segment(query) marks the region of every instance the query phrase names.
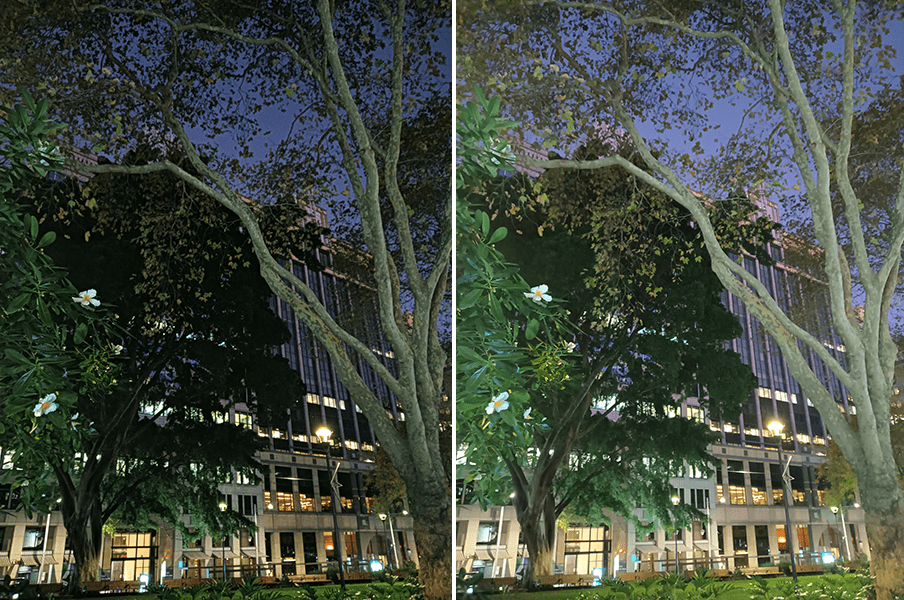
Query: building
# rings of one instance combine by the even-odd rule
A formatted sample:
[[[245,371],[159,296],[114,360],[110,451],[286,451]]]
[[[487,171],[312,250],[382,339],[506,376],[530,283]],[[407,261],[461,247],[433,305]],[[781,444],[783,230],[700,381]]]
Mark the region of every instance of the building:
[[[363,478],[374,466],[376,440],[370,426],[338,379],[325,350],[282,300],[273,297],[270,307],[287,322],[292,340],[279,349],[307,385],[306,401],[293,408],[280,428],[261,428],[239,404],[221,417],[235,424],[255,430],[270,446],[257,457],[262,466],[259,484],[233,476],[221,486],[223,509],[236,510],[255,522],[257,532],[247,529],[223,540],[205,536],[192,541],[171,524],[162,523],[157,531],[118,531],[104,538],[100,561],[100,579],[155,582],[175,578],[239,577],[255,575],[290,576],[325,571],[340,555],[348,572],[370,569],[371,560],[400,570],[407,561],[417,562],[411,517],[401,508],[397,514],[381,515],[373,513],[373,498]],[[60,512],[28,518],[22,513],[0,513],[0,576],[26,577],[33,583],[58,583],[72,561]],[[393,354],[380,338],[375,308],[367,305],[369,294],[352,294],[361,284],[342,271],[337,256],[348,255],[335,241],[325,240],[318,257],[325,268],[317,272],[293,261],[292,272],[311,287],[332,315],[357,313],[361,320],[354,324],[391,371]],[[405,419],[389,390],[362,359],[358,368],[394,419]],[[330,485],[333,469],[339,485],[337,515],[340,540],[335,540]],[[327,216],[324,210],[314,206],[309,217],[325,228]],[[318,436],[317,431],[324,426],[332,432],[329,440]],[[192,515],[184,515],[183,523],[192,531]]]
[[[836,558],[850,560],[869,553],[863,512],[858,503],[835,512],[824,503],[824,493],[815,470],[825,460],[827,435],[822,419],[793,379],[777,347],[737,298],[723,291],[723,302],[739,319],[744,331],[731,345],[758,378],[758,388],[751,394],[736,422],[711,421],[693,399],[681,405],[681,416],[707,423],[722,438],[709,449],[718,462],[713,478],[688,470],[671,480],[679,503],[691,504],[710,517],[694,522],[685,530],[642,532],[633,522],[611,514],[611,523],[598,526],[558,528],[554,561],[556,573],[610,575],[638,571],[672,571],[697,567],[732,570],[788,560],[791,549],[800,564],[820,562],[828,551]],[[473,505],[459,505],[456,527],[456,568],[482,572],[488,577],[514,577],[527,557],[526,547],[519,543],[519,530],[514,507],[492,507],[486,512]],[[785,263],[786,237],[771,245],[768,252],[778,263],[771,268],[748,256],[741,257],[745,268],[756,275],[785,307],[800,294],[797,270]],[[810,297],[827,349],[844,364],[844,347],[831,329],[826,300]],[[847,415],[856,414],[845,389],[813,354],[809,361]],[[782,477],[784,463],[779,458],[780,442],[784,461],[790,460],[791,493],[788,499],[791,531],[786,531]],[[759,205],[773,221],[780,221],[777,205],[762,200]],[[784,424],[782,443],[768,428],[776,420]],[[651,523],[641,506],[633,514],[643,524]]]

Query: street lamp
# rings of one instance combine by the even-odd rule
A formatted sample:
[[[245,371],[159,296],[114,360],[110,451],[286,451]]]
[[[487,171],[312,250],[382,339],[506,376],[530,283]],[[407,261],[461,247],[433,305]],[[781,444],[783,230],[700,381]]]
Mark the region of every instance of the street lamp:
[[[851,553],[848,538],[846,534],[846,525],[844,517],[844,511],[843,507],[840,508],[835,506],[829,507],[833,513],[836,517],[836,526],[837,524],[837,517],[839,512],[841,513],[842,535],[845,545],[846,553],[846,557],[842,555],[842,561],[846,560],[851,559]]]
[[[676,574],[680,573],[679,572],[679,566],[678,543],[678,529],[676,524],[675,533],[675,546],[676,568]],[[673,506],[677,507],[680,498],[676,495],[672,495],[671,499]]]
[[[394,558],[394,564],[392,568],[401,570],[402,566],[399,560],[398,552],[394,535],[394,531],[392,523],[392,517],[397,515],[399,513],[380,513],[379,516],[384,525],[384,534],[385,532],[387,520],[389,524],[390,542]],[[403,510],[401,514],[406,515],[408,514],[408,510]],[[498,553],[498,545],[497,547],[497,555]]]
[[[226,565],[225,548],[226,538],[224,534],[221,544],[222,568],[223,580],[226,581]],[[224,500],[219,503],[219,508],[221,512],[225,512],[227,506]]]
[[[337,476],[337,472],[333,471],[332,467],[330,447],[330,439],[333,432],[328,428],[323,426],[314,433],[327,445],[326,457],[328,469],[332,474],[330,486],[331,488],[331,504],[333,523],[334,528],[333,535],[334,555],[337,559],[341,588],[344,594],[345,590],[345,580],[339,532],[337,512],[337,504],[339,500]],[[336,471],[339,465],[337,463]]]
[[[792,572],[795,585],[798,581],[795,555],[793,549],[793,539],[791,535],[790,515],[788,505],[788,498],[791,492],[790,481],[791,478],[789,473],[790,457],[787,464],[784,465],[782,477],[784,486],[783,497],[784,510],[786,523],[786,545],[789,552]],[[768,429],[778,438],[778,456],[780,464],[784,463],[782,455],[782,450],[783,440],[782,433],[784,425],[778,421],[773,421],[768,425]]]

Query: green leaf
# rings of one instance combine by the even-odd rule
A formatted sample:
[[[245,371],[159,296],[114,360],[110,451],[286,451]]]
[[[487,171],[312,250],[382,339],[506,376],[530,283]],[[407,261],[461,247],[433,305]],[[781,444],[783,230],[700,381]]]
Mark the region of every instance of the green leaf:
[[[507,228],[503,227],[500,227],[495,230],[490,238],[487,243],[489,244],[493,244],[500,241],[506,237],[507,233]]]
[[[485,212],[479,211],[477,214],[481,230],[482,236],[487,237],[489,230],[490,223],[489,216]]]
[[[37,245],[38,248],[42,248],[47,246],[54,242],[56,237],[56,233],[52,231],[47,231],[41,238]]]
[[[8,348],[4,350],[4,353],[7,358],[8,359],[23,365],[30,366],[32,365],[32,362],[20,353],[13,349]]]
[[[82,343],[85,339],[87,335],[88,331],[87,324],[82,323],[77,326],[74,335],[74,343],[78,344]]]
[[[14,313],[24,307],[28,301],[31,296],[27,293],[22,293],[13,300],[10,304],[7,310],[10,314]]]
[[[29,225],[30,229],[30,233],[31,239],[36,240],[38,233],[38,222],[36,218],[32,215],[27,215],[26,219],[28,220]]]
[[[538,332],[539,328],[539,321],[535,319],[531,319],[528,323],[525,334],[527,339],[531,340],[535,338]]]

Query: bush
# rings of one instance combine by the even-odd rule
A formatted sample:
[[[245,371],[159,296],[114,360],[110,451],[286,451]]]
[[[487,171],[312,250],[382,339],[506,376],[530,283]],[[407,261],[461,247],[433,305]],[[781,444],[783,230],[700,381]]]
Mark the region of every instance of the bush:
[[[778,566],[781,572],[786,576],[791,576],[791,565],[790,561],[783,561],[778,562]]]
[[[326,571],[327,578],[334,584],[339,583],[339,570],[338,565],[330,564]]]

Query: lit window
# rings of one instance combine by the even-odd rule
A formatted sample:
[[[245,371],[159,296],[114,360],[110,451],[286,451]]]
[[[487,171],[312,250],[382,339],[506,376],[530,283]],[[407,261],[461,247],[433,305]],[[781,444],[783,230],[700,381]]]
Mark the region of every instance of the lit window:
[[[289,512],[294,511],[294,502],[292,493],[280,492],[276,492],[277,500],[277,506],[279,511],[287,511]]]
[[[235,415],[236,420],[236,424],[244,428],[248,429],[252,429],[252,418],[250,414],[241,412],[236,412]]]

